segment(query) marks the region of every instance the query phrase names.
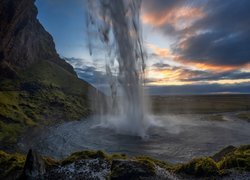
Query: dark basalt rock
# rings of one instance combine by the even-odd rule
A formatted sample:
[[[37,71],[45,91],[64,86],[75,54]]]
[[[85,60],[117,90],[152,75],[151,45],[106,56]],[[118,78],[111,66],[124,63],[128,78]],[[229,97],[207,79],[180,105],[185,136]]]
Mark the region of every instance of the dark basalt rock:
[[[105,96],[88,83],[78,78],[71,65],[64,60],[60,58],[56,51],[52,36],[44,29],[37,18],[38,11],[33,0],[0,0],[0,120],[2,133],[0,133],[0,148],[6,150],[12,151],[14,147],[17,148],[17,140],[27,130],[34,127],[54,124],[65,121],[76,120],[86,117],[92,112],[91,101],[95,101],[96,94],[103,97]]]
[[[23,172],[21,176],[21,179],[31,180],[40,178],[44,175],[46,171],[45,168],[45,164],[42,158],[39,154],[34,151],[33,151],[30,149],[27,155],[26,161],[24,167]]]
[[[123,160],[113,160],[111,170],[111,179],[113,180],[117,180],[138,179],[154,179],[155,175],[156,177],[155,167],[145,163],[137,162],[139,161]]]
[[[55,45],[52,37],[43,27],[38,20],[37,17],[38,12],[33,0],[1,0],[0,3],[0,67],[1,76],[13,77],[13,70],[18,71],[16,70],[24,69],[37,62],[44,60],[48,60],[53,62],[62,67],[69,72],[76,75],[71,65],[70,65],[60,58],[55,49]]]

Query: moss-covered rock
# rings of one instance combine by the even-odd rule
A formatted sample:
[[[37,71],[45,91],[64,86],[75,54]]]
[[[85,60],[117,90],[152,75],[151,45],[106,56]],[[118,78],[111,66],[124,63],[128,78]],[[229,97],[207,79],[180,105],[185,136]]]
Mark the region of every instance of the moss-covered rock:
[[[218,164],[219,164],[220,169],[238,169],[248,171],[250,171],[250,145],[244,145],[246,146],[241,146],[233,151],[225,155],[222,159]]]
[[[98,174],[103,177],[109,179],[150,179],[165,178],[172,174],[177,174],[181,177],[183,176],[188,179],[203,178],[209,179],[218,178],[222,176],[231,175],[230,173],[237,172],[235,177],[242,172],[250,171],[250,144],[236,148],[224,148],[220,153],[220,160],[216,161],[209,157],[196,158],[187,163],[177,165],[143,156],[135,157],[129,157],[124,154],[107,154],[101,151],[87,151],[77,152],[60,161],[47,157],[42,157],[40,158],[44,163],[46,171],[43,176],[49,179],[53,179],[56,177],[62,179],[67,179],[66,174],[68,173],[75,178],[93,177],[93,172]],[[22,172],[25,160],[25,156],[20,154],[8,154],[0,150],[0,179],[16,179]]]
[[[0,151],[0,179],[16,179],[21,175],[25,161],[25,156],[20,154],[14,153],[16,154],[8,154],[2,151]]]
[[[221,161],[226,155],[236,150],[237,148],[233,146],[228,146],[224,148],[217,153],[211,157],[211,158],[217,162]]]
[[[62,163],[60,164],[64,165],[72,163],[78,160],[87,159],[97,159],[95,158],[105,159],[103,158],[109,159],[109,156],[103,152],[101,151],[80,151],[82,152],[77,152],[70,155],[70,156],[60,162]]]
[[[171,170],[173,170],[174,166],[173,164],[163,161],[161,161],[156,159],[150,158],[152,157],[142,156],[138,156],[134,158],[136,160],[147,163],[147,162],[152,165],[153,164],[158,166],[164,169]]]
[[[186,164],[180,165],[180,166],[176,168],[176,172],[181,173],[182,173],[195,176],[202,177],[214,176],[219,174],[219,169],[217,166],[216,162],[212,159],[208,157],[203,157],[205,158],[199,158],[195,159],[190,162]]]
[[[6,86],[5,84],[10,84],[9,81],[0,81],[0,149],[13,149],[16,143],[18,138],[27,128],[36,126],[57,124],[64,121],[77,120],[88,116],[91,112],[90,102],[92,98],[88,97],[88,93],[95,90],[90,85],[76,77],[59,66],[49,61],[45,61],[32,65],[29,69],[20,73],[20,78],[12,81],[11,83],[17,87]]]

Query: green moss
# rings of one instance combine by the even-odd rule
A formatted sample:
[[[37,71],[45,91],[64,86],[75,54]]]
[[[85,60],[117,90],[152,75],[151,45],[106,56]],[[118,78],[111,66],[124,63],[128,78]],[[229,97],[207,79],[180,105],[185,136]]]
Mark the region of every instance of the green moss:
[[[224,157],[230,153],[234,152],[237,148],[233,146],[229,145],[231,146],[228,146],[224,148],[217,153],[212,156],[212,159],[216,161],[217,162],[221,161]]]
[[[98,158],[105,159],[103,158],[108,159],[109,159],[108,154],[107,156],[104,152],[100,151],[80,151],[82,152],[77,152],[70,155],[70,156],[63,160],[61,162],[62,165],[73,163],[74,161],[84,159],[93,159]]]
[[[231,168],[239,169],[243,170],[250,171],[250,145],[246,145],[238,148],[234,151],[228,154],[224,157],[223,158],[218,164],[219,164],[220,169],[233,169]]]
[[[175,172],[189,174],[187,175],[192,175],[200,177],[204,177],[217,175],[219,174],[219,170],[215,161],[212,159],[208,157],[203,157],[205,158],[199,158],[195,159],[190,162],[186,164],[180,165],[180,166],[176,168]]]
[[[27,128],[42,125],[50,125],[65,121],[76,120],[86,117],[91,113],[88,97],[87,97],[89,88],[93,88],[91,86],[52,62],[46,61],[42,61],[23,71],[18,72],[19,78],[11,80],[0,80],[0,137],[0,143],[4,145],[7,148],[11,148],[15,146],[17,139]]]
[[[0,121],[0,142],[4,144],[6,146],[11,146],[17,142],[17,139],[20,134],[24,131],[24,127],[21,125],[17,123],[5,123]]]
[[[45,163],[46,169],[48,169],[54,166],[59,166],[60,164],[60,162],[59,161],[49,157],[43,157],[43,159]]]
[[[137,161],[143,165],[147,167],[147,168],[150,172],[155,173],[155,163],[152,161],[148,159],[138,159]]]
[[[43,157],[47,170],[55,166],[66,165],[82,159],[95,159],[97,158],[104,159],[112,164],[111,168],[110,179],[117,179],[121,178],[130,179],[136,177],[154,177],[156,170],[156,166],[158,166],[174,173],[190,175],[191,176],[204,177],[215,178],[213,177],[224,175],[230,169],[234,169],[246,171],[250,171],[250,145],[245,145],[237,148],[231,147],[229,152],[228,147],[223,149],[217,164],[213,159],[209,157],[196,158],[189,162],[184,164],[179,164],[175,165],[148,157],[144,156],[134,157],[128,157],[124,154],[112,154],[108,155],[101,151],[83,151],[74,153],[65,159],[61,161],[55,160],[51,158],[47,157]],[[24,165],[25,156],[20,154],[8,154],[0,150],[0,180],[7,177],[16,178],[20,174]]]
[[[24,156],[20,154],[8,154],[2,151],[0,151],[0,179],[4,179],[6,178],[13,179],[17,179],[21,173],[25,162],[25,156]]]
[[[88,89],[90,85],[83,81],[79,79],[74,75],[70,73],[61,67],[54,63],[49,61],[43,60],[36,64],[35,64],[23,72],[22,75],[23,78],[29,81],[33,81],[35,79],[39,81],[40,83],[50,87],[56,87],[61,89],[65,92],[72,94],[78,94],[76,95],[83,94],[88,94]]]
[[[127,155],[125,154],[112,154],[108,157],[112,160],[115,159],[128,159]]]
[[[143,156],[139,156],[134,158],[136,160],[140,160],[138,161],[145,162],[143,161],[147,162],[151,162],[149,163],[154,164],[160,167],[168,170],[172,170],[174,166],[171,164],[167,162],[158,160],[156,159],[150,158],[152,157]]]

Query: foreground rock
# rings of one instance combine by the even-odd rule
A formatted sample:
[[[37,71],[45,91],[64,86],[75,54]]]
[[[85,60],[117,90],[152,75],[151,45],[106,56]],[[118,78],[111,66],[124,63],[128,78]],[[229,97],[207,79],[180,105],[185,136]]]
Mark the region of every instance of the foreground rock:
[[[66,179],[87,179],[91,180],[94,179],[98,180],[107,179],[121,180],[134,179],[146,179],[150,180],[157,179],[169,180],[182,179],[186,180],[193,179],[246,179],[250,177],[250,145],[248,145],[237,148],[228,147],[220,152],[227,152],[220,156],[220,160],[217,162],[212,159],[214,158],[218,159],[218,154],[213,157],[204,157],[195,159],[185,164],[180,164],[174,165],[147,157],[128,157],[122,154],[116,154],[110,155],[106,154],[101,151],[86,151],[74,153],[66,159],[59,161],[49,158],[40,156],[36,153],[30,150],[25,161],[24,155],[16,154],[11,155],[0,151],[0,179],[18,179],[19,176],[23,179]]]
[[[46,172],[45,168],[45,164],[44,161],[40,155],[35,152],[31,150],[30,149],[27,155],[26,160],[26,161],[24,166],[22,176],[21,174],[21,179],[31,179],[39,177],[43,177]]]

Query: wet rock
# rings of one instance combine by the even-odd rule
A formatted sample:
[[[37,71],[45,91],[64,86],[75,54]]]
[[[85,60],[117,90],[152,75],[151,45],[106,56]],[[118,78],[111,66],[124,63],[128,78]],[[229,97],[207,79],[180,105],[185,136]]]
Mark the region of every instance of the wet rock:
[[[156,170],[154,165],[149,164],[137,161],[127,160],[113,160],[111,170],[111,179],[114,180],[123,180],[132,179],[154,179],[154,178],[156,175]]]
[[[52,180],[57,179],[63,180],[72,179],[96,180],[103,180],[108,179],[110,172],[111,166],[110,161],[102,159],[96,158],[98,159],[92,159],[78,160],[74,162],[69,164],[63,165],[53,168],[46,172],[45,176],[44,174],[44,179]]]
[[[45,168],[45,164],[41,156],[37,153],[30,149],[27,155],[26,161],[24,167],[23,172],[21,176],[21,179],[25,179],[30,180],[41,178],[45,173],[46,172]]]

